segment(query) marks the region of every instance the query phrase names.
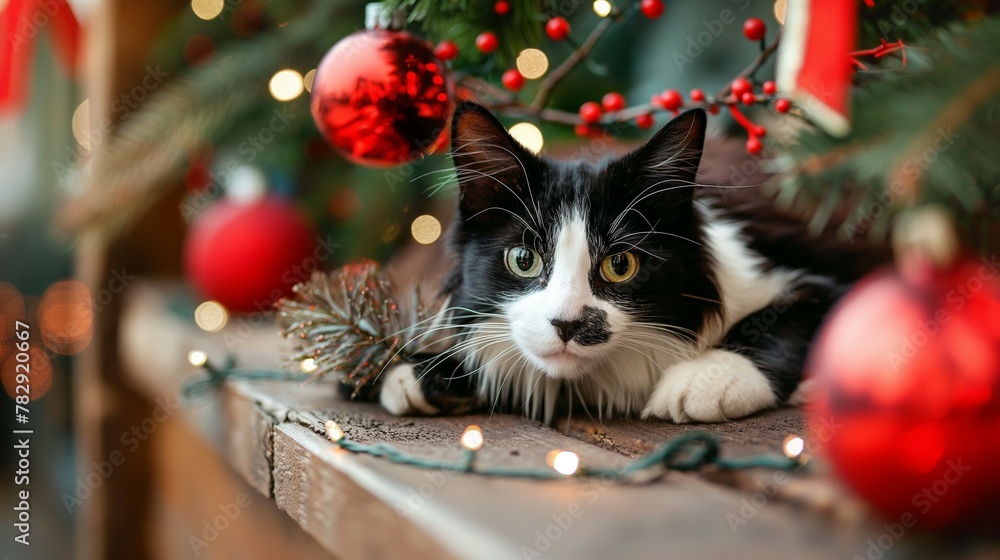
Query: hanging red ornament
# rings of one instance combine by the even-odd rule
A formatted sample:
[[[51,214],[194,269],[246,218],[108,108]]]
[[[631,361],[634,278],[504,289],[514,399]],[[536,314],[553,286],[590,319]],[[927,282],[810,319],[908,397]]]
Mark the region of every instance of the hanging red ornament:
[[[248,202],[225,198],[214,203],[198,215],[188,232],[184,248],[186,275],[200,296],[217,301],[231,311],[266,311],[277,298],[288,295],[295,284],[308,278],[310,272],[319,265],[314,259],[316,235],[297,208],[282,199],[271,197]]]
[[[450,113],[450,83],[443,63],[433,53],[428,43],[406,32],[375,29],[352,34],[338,42],[324,57],[317,69],[312,88],[311,107],[313,116],[321,132],[341,154],[355,162],[368,165],[390,165],[399,164],[433,151],[447,139],[446,126]]]
[[[908,527],[969,529],[978,526],[995,528],[1000,519],[1000,479],[995,475],[1000,468],[1000,317],[1000,271],[996,260],[963,259],[942,271],[927,265],[902,275],[894,270],[880,272],[862,281],[842,301],[819,336],[807,369],[817,401],[810,412],[815,439],[842,479],[891,522]]]

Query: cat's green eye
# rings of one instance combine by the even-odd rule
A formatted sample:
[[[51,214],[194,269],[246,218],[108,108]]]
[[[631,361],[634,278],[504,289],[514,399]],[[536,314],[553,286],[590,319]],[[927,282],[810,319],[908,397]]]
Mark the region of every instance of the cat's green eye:
[[[638,271],[639,267],[639,262],[637,257],[630,252],[625,252],[612,255],[604,258],[601,263],[600,269],[602,277],[608,282],[617,283],[625,282],[633,278]]]
[[[506,265],[511,272],[520,277],[527,278],[534,278],[540,275],[543,263],[541,258],[536,251],[530,248],[520,246],[510,248],[505,251],[505,259]]]

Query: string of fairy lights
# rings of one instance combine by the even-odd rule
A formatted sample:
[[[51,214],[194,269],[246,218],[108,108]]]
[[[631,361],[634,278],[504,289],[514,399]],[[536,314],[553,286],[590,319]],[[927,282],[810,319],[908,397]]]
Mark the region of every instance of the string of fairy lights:
[[[803,468],[809,459],[803,438],[793,433],[786,437],[781,447],[782,455],[759,455],[743,457],[723,457],[720,453],[721,445],[718,437],[706,432],[692,431],[663,443],[645,456],[635,459],[624,467],[614,468],[587,465],[577,452],[553,448],[545,456],[548,469],[528,467],[510,467],[482,464],[477,455],[487,443],[482,429],[474,424],[467,426],[458,438],[458,444],[464,452],[462,460],[441,460],[408,453],[384,442],[364,443],[351,439],[337,421],[330,419],[324,425],[327,438],[337,448],[357,454],[381,458],[395,463],[419,468],[462,472],[486,476],[535,479],[580,478],[599,477],[606,480],[631,480],[639,474],[665,470],[692,471],[709,465],[728,470],[767,468],[792,471]],[[204,375],[191,377],[184,384],[184,396],[189,401],[211,393],[227,380],[294,380],[285,372],[265,370],[236,369],[231,358],[221,367],[212,366],[205,351],[193,350],[187,356],[191,364],[204,370]],[[304,360],[301,367],[304,373],[308,368]]]

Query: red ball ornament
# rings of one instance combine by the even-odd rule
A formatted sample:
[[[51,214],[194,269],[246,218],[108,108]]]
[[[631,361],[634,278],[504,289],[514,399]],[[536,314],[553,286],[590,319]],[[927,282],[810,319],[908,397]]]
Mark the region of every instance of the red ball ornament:
[[[775,81],[769,80],[764,82],[762,86],[762,90],[765,94],[772,95],[777,92],[777,87]]]
[[[775,109],[780,113],[786,113],[791,109],[791,104],[789,100],[783,98],[775,101]]]
[[[501,80],[502,84],[509,90],[515,92],[519,91],[524,86],[525,80],[524,76],[516,69],[509,69],[502,75]]]
[[[693,102],[704,102],[705,98],[704,92],[700,89],[695,88],[690,91],[690,97]]]
[[[594,124],[599,122],[602,114],[601,107],[596,102],[590,101],[592,102],[587,102],[581,105],[579,112],[582,122],[586,124]]]
[[[565,18],[559,17],[553,17],[545,24],[545,31],[549,38],[555,41],[560,41],[566,38],[570,33],[570,24]]]
[[[457,44],[449,40],[442,40],[434,49],[434,55],[443,61],[449,61],[457,58],[459,51]]]
[[[654,117],[648,113],[638,115],[635,119],[636,126],[642,129],[648,129],[652,127],[654,123]]]
[[[1000,376],[1000,272],[995,261],[963,259],[946,270],[920,269],[904,276],[894,270],[879,272],[860,282],[841,302],[821,332],[806,368],[817,399],[810,411],[815,440],[842,479],[891,522],[931,529],[993,527],[1000,521],[1000,476]]]
[[[766,31],[766,25],[760,18],[752,17],[746,20],[743,25],[743,33],[750,41],[758,41],[764,38]]]
[[[750,136],[746,143],[746,149],[749,154],[754,155],[758,155],[762,150],[762,144],[757,136]]]
[[[607,112],[614,112],[622,110],[625,106],[625,98],[620,93],[614,92],[609,92],[603,96],[601,103],[603,109]]]
[[[325,56],[317,68],[311,96],[311,111],[320,131],[342,155],[357,163],[369,165],[396,165],[433,151],[447,140],[446,125],[450,115],[450,83],[443,64],[427,43],[405,32],[376,29],[354,33],[338,42]]]
[[[510,5],[508,1],[504,0],[498,0],[494,5],[494,12],[498,15],[502,16],[507,14],[510,10]]]
[[[733,80],[731,84],[731,90],[734,96],[738,98],[744,93],[752,91],[752,85],[750,81],[745,78],[740,77]]]
[[[477,49],[484,54],[489,54],[497,50],[499,46],[499,41],[495,33],[488,31],[480,33],[476,38],[475,42]]]
[[[244,203],[227,198],[217,201],[200,214],[187,233],[184,249],[186,275],[201,297],[217,301],[230,310],[246,312],[267,310],[278,298],[288,295],[295,284],[305,279],[318,265],[314,256],[317,236],[297,207],[280,198],[271,197]]]
[[[659,99],[661,105],[667,110],[676,111],[683,105],[683,99],[680,93],[676,90],[670,89],[671,90],[666,90],[660,94]]]
[[[650,19],[655,19],[660,17],[664,12],[664,6],[662,0],[642,0],[640,7],[643,14]]]

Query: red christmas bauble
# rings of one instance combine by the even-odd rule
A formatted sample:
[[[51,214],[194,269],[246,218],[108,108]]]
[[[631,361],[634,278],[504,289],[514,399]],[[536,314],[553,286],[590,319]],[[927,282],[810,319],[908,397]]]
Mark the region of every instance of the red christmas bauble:
[[[320,264],[314,261],[317,236],[297,208],[287,201],[271,197],[249,202],[241,202],[225,199],[216,202],[199,215],[188,232],[184,248],[186,275],[200,296],[217,301],[232,311],[264,311],[279,298],[289,294],[295,284],[308,278],[308,274]]]
[[[393,165],[405,162],[435,150],[446,140],[446,124],[450,115],[450,83],[443,63],[434,54],[429,44],[405,32],[376,29],[354,33],[338,42],[325,56],[317,68],[311,96],[312,114],[321,132],[341,154],[357,163],[368,165]]]
[[[814,438],[841,478],[892,523],[929,528],[966,528],[1000,521],[1000,476],[1000,372],[1000,272],[995,261],[964,259],[943,272],[928,268],[923,274],[904,277],[894,271],[880,272],[862,281],[846,296],[821,332],[807,368],[817,400],[810,411]]]

